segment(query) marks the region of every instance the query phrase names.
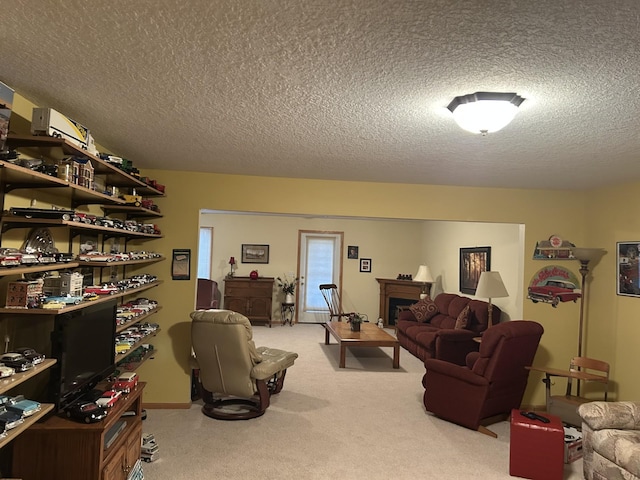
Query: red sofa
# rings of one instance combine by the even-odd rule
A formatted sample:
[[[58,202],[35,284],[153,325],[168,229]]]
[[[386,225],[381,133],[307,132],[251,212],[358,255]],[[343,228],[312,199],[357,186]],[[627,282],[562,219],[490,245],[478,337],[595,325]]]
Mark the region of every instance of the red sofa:
[[[460,365],[465,365],[465,360],[468,353],[479,350],[479,343],[473,339],[480,336],[488,328],[488,303],[450,293],[442,293],[437,295],[430,306],[431,312],[427,321],[418,321],[413,310],[420,304],[416,304],[399,313],[396,327],[397,337],[401,346],[415,356],[423,361],[430,358],[443,360]],[[467,323],[462,328],[455,328],[461,313],[469,306]],[[493,323],[497,324],[500,320],[501,310],[493,304],[492,317]]]

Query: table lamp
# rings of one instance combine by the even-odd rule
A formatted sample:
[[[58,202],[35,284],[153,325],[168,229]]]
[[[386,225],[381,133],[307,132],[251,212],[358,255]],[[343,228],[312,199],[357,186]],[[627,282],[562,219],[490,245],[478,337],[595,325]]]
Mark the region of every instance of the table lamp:
[[[508,297],[508,293],[501,278],[500,272],[494,271],[486,271],[481,273],[475,295],[479,297],[488,298],[488,325],[489,327],[493,326],[492,311],[492,307],[491,298],[499,298]]]
[[[427,284],[433,284],[434,280],[430,271],[429,267],[426,265],[420,265],[418,271],[412,280],[416,282],[422,283],[422,289],[420,295],[420,300],[425,298],[429,295],[430,289],[430,285],[427,291]]]
[[[233,277],[236,263],[235,259],[232,255],[229,260],[230,270],[229,277]]]

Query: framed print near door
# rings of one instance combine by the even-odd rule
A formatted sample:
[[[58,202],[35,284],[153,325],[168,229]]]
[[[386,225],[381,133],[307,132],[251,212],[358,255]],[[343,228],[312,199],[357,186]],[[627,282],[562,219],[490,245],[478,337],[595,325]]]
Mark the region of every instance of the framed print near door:
[[[172,256],[172,280],[190,280],[190,261],[191,249],[173,249]]]
[[[481,273],[485,271],[490,271],[490,257],[491,247],[460,248],[460,272],[459,276],[460,292],[468,294],[475,294]]]

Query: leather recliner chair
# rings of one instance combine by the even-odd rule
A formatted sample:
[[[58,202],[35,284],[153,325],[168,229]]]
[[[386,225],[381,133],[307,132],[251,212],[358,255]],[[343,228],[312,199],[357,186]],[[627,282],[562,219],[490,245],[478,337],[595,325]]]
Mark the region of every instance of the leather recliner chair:
[[[524,320],[504,322],[487,329],[482,337],[479,352],[472,352],[467,355],[466,366],[462,366],[436,359],[426,359],[425,364],[426,373],[423,378],[425,389],[423,400],[426,410],[443,419],[497,438],[495,433],[486,428],[486,425],[508,418],[512,409],[519,409],[527,384],[529,371],[526,367],[531,365],[544,330],[538,322]]]
[[[252,328],[248,319],[241,314],[227,310],[199,310],[191,313],[192,323],[191,330],[193,355],[192,360],[192,367],[199,370],[198,383],[205,404],[202,410],[204,414],[213,418],[225,420],[247,419],[262,416],[270,403],[270,395],[279,393],[282,389],[287,368],[293,365],[299,354],[266,347],[256,347],[252,339]]]

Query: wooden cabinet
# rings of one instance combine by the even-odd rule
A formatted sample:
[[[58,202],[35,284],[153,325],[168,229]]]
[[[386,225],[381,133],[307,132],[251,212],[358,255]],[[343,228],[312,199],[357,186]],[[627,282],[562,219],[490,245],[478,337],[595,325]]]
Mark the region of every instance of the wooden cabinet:
[[[125,480],[140,457],[142,425],[142,392],[146,383],[142,382],[134,390],[116,403],[105,420],[94,424],[82,424],[60,416],[54,416],[41,423],[36,424],[22,434],[14,443],[12,476],[27,480]],[[124,427],[106,449],[105,442],[110,430],[121,421],[125,422]],[[124,412],[128,412],[127,416],[121,417]]]
[[[271,328],[272,314],[272,303],[274,278],[270,277],[261,277],[257,279],[251,279],[248,277],[225,278],[224,309],[231,310],[243,314],[253,322],[260,322],[267,323]]]

